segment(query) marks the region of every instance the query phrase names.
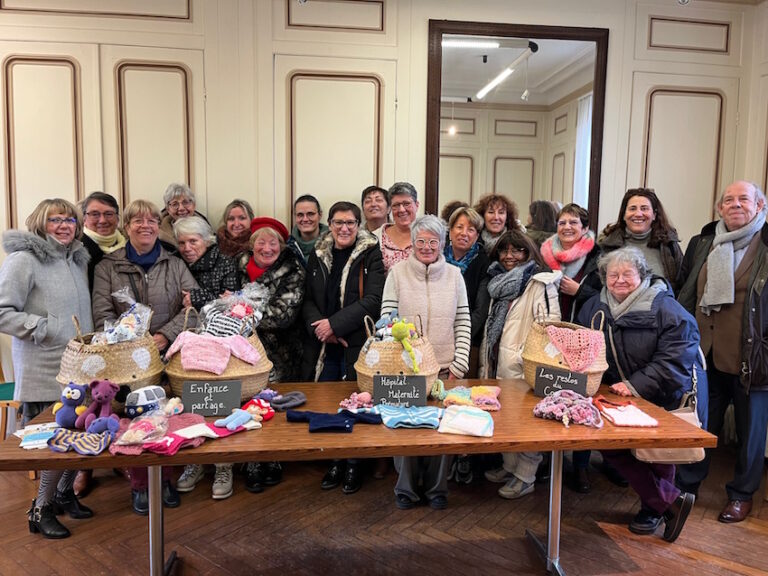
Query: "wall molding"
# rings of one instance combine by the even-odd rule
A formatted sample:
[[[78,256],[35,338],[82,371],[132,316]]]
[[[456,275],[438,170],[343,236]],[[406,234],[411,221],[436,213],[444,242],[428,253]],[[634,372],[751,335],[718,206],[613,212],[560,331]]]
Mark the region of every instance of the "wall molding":
[[[538,122],[534,120],[523,120],[499,118],[494,118],[494,136],[511,137],[537,138],[538,133]],[[499,132],[499,123],[520,124],[533,124],[533,133]]]
[[[555,174],[555,164],[556,160],[560,157],[562,158],[563,168],[563,173],[562,180],[560,184],[561,190],[563,193],[565,190],[565,177],[566,171],[565,160],[565,152],[560,152],[553,155],[552,158],[551,186],[550,189],[550,200],[554,200]]]
[[[172,73],[178,74],[182,77],[184,86],[183,94],[184,102],[184,131],[185,181],[194,191],[195,187],[193,166],[194,162],[192,136],[193,131],[192,120],[192,99],[191,72],[186,65],[176,62],[164,62],[133,60],[125,60],[117,63],[115,67],[116,94],[117,100],[118,154],[119,190],[120,200],[123,206],[127,206],[131,202],[128,175],[128,159],[127,155],[128,129],[126,111],[125,76],[127,72],[136,70]]]
[[[15,137],[15,131],[13,112],[13,68],[18,65],[61,66],[69,69],[71,74],[72,99],[73,137],[75,188],[77,200],[83,199],[84,182],[83,178],[84,170],[83,163],[81,81],[80,67],[76,60],[66,57],[59,57],[19,55],[6,58],[3,63],[4,93],[5,134],[6,166],[5,176],[6,182],[7,222],[9,228],[16,228],[19,223],[16,217],[17,205],[17,196],[14,141]]]
[[[493,164],[493,187],[494,193],[498,194],[501,193],[498,189],[497,183],[498,185],[497,173],[498,175],[497,165],[499,160],[529,161],[531,165],[530,201],[533,202],[535,195],[535,160],[533,157],[525,156],[495,156]],[[526,207],[522,207],[523,211],[527,209]]]
[[[567,112],[559,116],[554,119],[553,124],[553,135],[557,135],[566,132],[568,129],[568,124],[567,120],[568,114]],[[561,120],[565,120],[563,129],[558,129],[558,124],[559,126]]]
[[[192,21],[192,15],[191,0],[185,0],[183,3],[185,7],[185,13],[182,17],[171,14],[135,12],[128,11],[90,10],[73,8],[69,9],[62,7],[60,2],[58,7],[32,7],[10,6],[14,3],[10,0],[0,0],[0,13],[45,14],[72,16],[127,18],[132,18],[156,20],[171,20]],[[98,5],[89,1],[88,5]],[[52,5],[57,3],[51,2]]]
[[[731,27],[731,22],[725,21],[715,21],[696,19],[676,18],[668,16],[662,16],[650,15],[648,23],[647,48],[652,49],[674,50],[688,52],[698,52],[722,54],[726,55],[730,54]],[[692,46],[669,44],[655,43],[653,39],[654,24],[658,22],[669,22],[678,24],[682,27],[687,26],[707,26],[724,29],[725,35],[723,48],[710,48],[703,46]]]
[[[472,126],[471,131],[463,131],[457,128],[457,130],[455,134],[476,135],[476,119],[474,118],[457,117],[455,116],[451,117],[441,116],[439,120],[454,121],[459,120],[463,121],[470,122]],[[441,128],[440,130],[441,134],[449,134],[448,130],[444,130]]]
[[[294,20],[294,11],[303,9],[295,0],[285,0],[286,28],[291,29],[327,30],[335,32],[370,32],[385,33],[386,9],[386,5],[385,0],[312,0],[313,5],[319,3],[348,5],[352,4],[378,6],[378,24],[375,26],[355,25],[311,24],[305,24],[299,23]]]
[[[440,158],[468,159],[470,162],[470,202],[474,202],[474,157],[470,155],[466,154],[453,154],[447,153],[445,154],[441,153]]]

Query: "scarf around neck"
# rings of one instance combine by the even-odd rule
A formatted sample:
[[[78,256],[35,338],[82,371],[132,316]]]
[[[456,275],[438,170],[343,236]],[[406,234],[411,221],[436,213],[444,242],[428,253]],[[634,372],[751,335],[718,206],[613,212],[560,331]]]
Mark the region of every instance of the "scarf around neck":
[[[481,237],[485,247],[486,252],[489,254],[492,252],[495,245],[503,234],[507,231],[506,225],[501,232],[497,235],[493,235],[484,227],[481,233]]]
[[[620,302],[608,291],[606,287],[602,287],[600,301],[608,305],[611,315],[614,320],[618,320],[623,315],[632,310],[634,303],[651,287],[651,276],[647,276],[638,287],[621,302]]]
[[[463,257],[458,260],[455,259],[453,252],[452,246],[449,242],[444,249],[444,257],[449,264],[456,266],[461,270],[462,275],[465,275],[468,267],[475,258],[479,252],[479,243],[475,242]]]
[[[266,272],[267,268],[262,268],[257,265],[254,259],[251,255],[246,266],[246,270],[251,282],[253,282],[260,277]]]
[[[126,243],[125,249],[126,253],[126,258],[131,262],[143,268],[146,273],[155,264],[161,253],[161,248],[160,241],[156,240],[155,244],[151,250],[145,254],[142,255],[137,252],[130,242]]]
[[[238,236],[234,236],[228,232],[224,225],[217,231],[217,242],[220,252],[227,256],[234,257],[250,249],[249,238],[250,240],[250,229],[248,229]]]
[[[587,256],[595,246],[595,238],[593,232],[589,231],[569,249],[565,250],[562,246],[559,237],[555,235],[551,237],[542,244],[541,255],[552,271],[561,270],[563,274],[571,278],[575,276],[583,266]]]
[[[495,366],[498,352],[495,350],[502,334],[510,302],[520,297],[525,290],[531,278],[539,269],[534,259],[509,271],[505,270],[501,263],[495,262],[489,267],[488,274],[491,278],[488,284],[488,291],[493,301],[487,322],[487,348],[491,353],[491,366]]]
[[[126,238],[116,229],[110,236],[104,236],[97,233],[97,232],[87,228],[83,228],[83,233],[94,241],[105,254],[111,253],[125,246],[126,244]]]
[[[708,316],[713,312],[718,312],[723,304],[732,304],[735,299],[735,270],[743,254],[737,254],[747,248],[755,234],[764,226],[766,219],[765,212],[761,211],[745,226],[733,231],[728,231],[722,218],[717,223],[712,248],[707,258],[707,279],[699,305],[703,313]]]

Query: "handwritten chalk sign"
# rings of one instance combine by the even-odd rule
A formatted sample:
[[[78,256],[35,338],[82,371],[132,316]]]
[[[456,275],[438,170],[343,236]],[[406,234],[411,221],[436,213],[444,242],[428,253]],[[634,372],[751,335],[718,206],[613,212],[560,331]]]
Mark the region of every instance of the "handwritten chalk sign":
[[[535,375],[535,384],[534,393],[538,396],[544,397],[560,390],[572,390],[582,395],[586,396],[587,379],[587,374],[558,369],[547,366],[537,365]]]
[[[242,381],[238,380],[209,382],[201,381],[183,381],[182,401],[186,411],[206,416],[227,416],[236,408],[240,408]]]
[[[373,375],[373,404],[381,404],[406,407],[426,405],[427,395],[426,377],[415,375]]]

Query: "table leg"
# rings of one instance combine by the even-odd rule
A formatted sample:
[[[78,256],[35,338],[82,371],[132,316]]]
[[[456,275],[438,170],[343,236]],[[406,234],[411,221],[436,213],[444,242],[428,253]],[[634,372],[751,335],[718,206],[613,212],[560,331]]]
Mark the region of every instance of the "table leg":
[[[172,551],[166,563],[164,559],[164,537],[162,491],[162,466],[149,466],[148,471],[149,530],[150,576],[163,576],[170,573],[176,559],[176,552]]]
[[[562,494],[562,450],[553,450],[551,454],[551,466],[550,495],[548,521],[548,540],[546,550],[543,544],[531,530],[526,530],[526,535],[533,544],[540,556],[546,560],[546,568],[548,573],[553,573],[559,576],[565,576],[565,572],[560,563],[560,554],[559,550]]]

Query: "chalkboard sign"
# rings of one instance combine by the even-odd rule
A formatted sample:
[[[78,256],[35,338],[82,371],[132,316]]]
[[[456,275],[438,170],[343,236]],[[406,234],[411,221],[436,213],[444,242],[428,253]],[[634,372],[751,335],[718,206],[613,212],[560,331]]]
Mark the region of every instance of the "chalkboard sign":
[[[587,374],[558,369],[547,366],[537,365],[535,369],[535,384],[534,393],[538,396],[544,397],[560,390],[572,390],[582,395],[586,396]]]
[[[241,395],[242,381],[238,380],[209,382],[201,381],[183,381],[182,401],[186,411],[206,416],[226,416],[241,405]]]
[[[417,375],[399,375],[373,375],[373,404],[381,404],[406,407],[426,405],[427,395],[426,377]]]

